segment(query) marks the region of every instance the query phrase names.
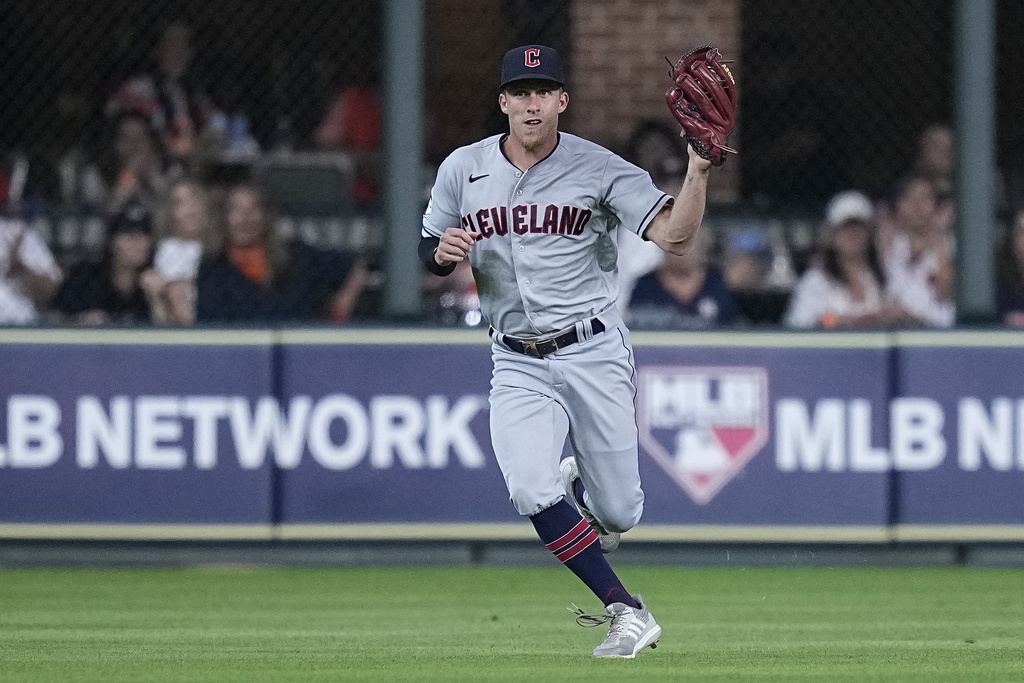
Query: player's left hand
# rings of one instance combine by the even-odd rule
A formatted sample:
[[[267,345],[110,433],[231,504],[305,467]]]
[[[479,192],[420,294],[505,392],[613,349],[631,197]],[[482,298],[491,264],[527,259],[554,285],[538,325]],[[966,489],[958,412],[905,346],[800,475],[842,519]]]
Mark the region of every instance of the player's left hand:
[[[689,168],[698,172],[707,172],[713,164],[712,161],[704,157],[691,145],[687,145],[687,149],[689,160]],[[687,138],[685,130],[680,133],[680,137]]]

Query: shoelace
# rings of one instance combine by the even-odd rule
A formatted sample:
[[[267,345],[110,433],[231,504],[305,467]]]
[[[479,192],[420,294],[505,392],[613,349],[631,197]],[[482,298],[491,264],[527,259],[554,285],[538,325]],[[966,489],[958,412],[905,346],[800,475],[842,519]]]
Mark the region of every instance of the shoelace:
[[[616,618],[606,613],[588,613],[583,610],[573,603],[571,608],[566,608],[574,614],[577,624],[584,627],[596,627],[606,623]]]
[[[618,617],[612,619],[612,621],[606,641],[620,640],[627,635],[628,628],[627,627],[628,620],[619,615]]]

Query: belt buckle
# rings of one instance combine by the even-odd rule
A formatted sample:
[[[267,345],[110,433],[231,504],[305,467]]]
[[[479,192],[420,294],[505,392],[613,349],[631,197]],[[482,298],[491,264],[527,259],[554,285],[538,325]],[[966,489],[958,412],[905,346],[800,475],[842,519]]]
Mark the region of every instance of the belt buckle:
[[[540,340],[520,340],[525,354],[536,358],[540,358],[542,357],[537,347]]]

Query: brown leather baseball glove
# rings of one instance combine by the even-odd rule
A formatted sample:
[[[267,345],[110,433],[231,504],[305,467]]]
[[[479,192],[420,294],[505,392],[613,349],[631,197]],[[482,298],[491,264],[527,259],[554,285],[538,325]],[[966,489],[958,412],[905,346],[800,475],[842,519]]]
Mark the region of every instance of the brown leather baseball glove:
[[[735,112],[738,94],[736,81],[718,49],[712,46],[703,46],[695,49],[680,58],[672,67],[670,74],[674,84],[666,94],[666,101],[673,115],[683,128],[686,140],[700,156],[718,166],[722,164],[727,152],[737,153],[725,144],[735,125]]]

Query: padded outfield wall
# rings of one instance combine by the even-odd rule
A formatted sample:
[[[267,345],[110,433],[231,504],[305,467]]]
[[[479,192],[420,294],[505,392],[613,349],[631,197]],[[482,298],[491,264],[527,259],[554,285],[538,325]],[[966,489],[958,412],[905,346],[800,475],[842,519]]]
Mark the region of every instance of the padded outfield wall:
[[[189,539],[528,539],[534,532],[510,506],[488,439],[489,344],[482,331],[364,330],[207,331],[9,330],[0,333],[0,538]],[[636,334],[637,404],[646,510],[642,522],[626,538],[647,541],[747,541],[840,542],[1024,540],[1024,335],[1009,332],[781,333]]]

